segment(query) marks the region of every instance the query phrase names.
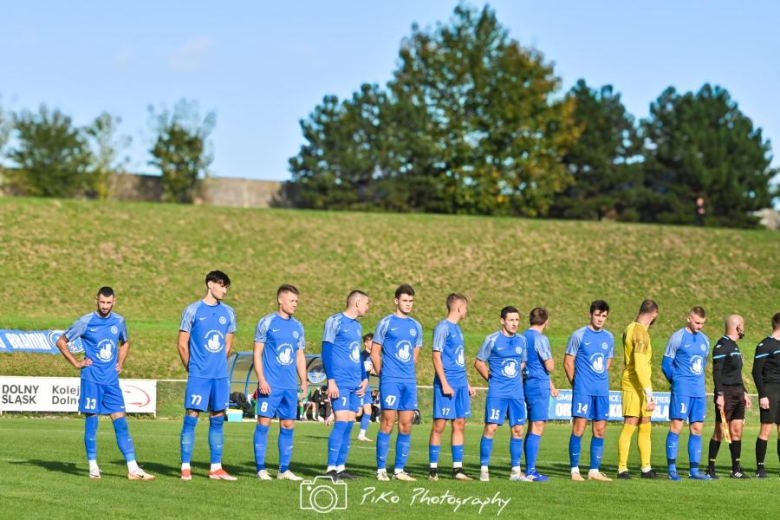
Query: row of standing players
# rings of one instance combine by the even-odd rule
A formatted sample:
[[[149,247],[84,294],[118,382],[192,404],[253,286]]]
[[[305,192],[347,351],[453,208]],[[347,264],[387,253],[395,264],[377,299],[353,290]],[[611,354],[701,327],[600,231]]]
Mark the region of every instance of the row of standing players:
[[[379,376],[382,413],[377,449],[377,480],[389,480],[387,465],[391,433],[398,423],[393,479],[415,481],[404,469],[409,453],[411,426],[417,404],[415,365],[422,343],[422,326],[410,316],[414,302],[414,288],[402,284],[395,293],[396,311],[378,322],[369,356],[361,355],[362,330],[359,320],[368,313],[370,300],[363,291],[350,292],[345,310],[327,319],[323,333],[322,354],[335,421],[328,440],[327,475],[335,480],[357,478],[345,469],[356,412],[362,406],[370,371]],[[536,308],[530,314],[530,329],[519,335],[520,312],[512,306],[501,309],[500,330],[486,337],[475,359],[475,368],[488,382],[484,430],[480,444],[480,480],[489,480],[489,464],[495,431],[508,418],[510,429],[511,480],[546,481],[535,466],[550,397],[557,393],[548,374],[555,368],[548,339],[543,334],[549,320],[545,309]],[[209,441],[211,456],[210,479],[236,480],[222,468],[224,411],[228,408],[229,383],[227,361],[237,323],[233,309],[222,303],[231,281],[223,271],[211,271],[206,278],[207,296],[185,308],[180,325],[178,350],[188,374],[181,442],[181,479],[190,480],[194,432],[200,412],[210,412]],[[128,479],[149,480],[155,478],[138,467],[126,422],[118,377],[130,348],[124,319],[111,311],[116,300],[112,289],[104,287],[97,293],[97,311],[83,316],[65,333],[57,345],[73,367],[81,369],[80,411],[86,414],[85,440],[91,478],[100,478],[95,437],[98,414],[111,414],[119,446],[128,463]],[[289,284],[277,290],[278,311],[259,320],[255,333],[254,366],[259,381],[254,447],[258,479],[271,479],[264,462],[271,418],[280,418],[278,479],[301,480],[290,471],[299,379],[306,391],[305,340],[303,327],[293,316],[297,308],[299,291]],[[589,324],[571,334],[564,359],[564,370],[574,389],[572,405],[573,429],[569,448],[573,480],[584,480],[578,471],[581,440],[589,420],[593,425],[589,480],[610,480],[599,470],[608,408],[608,374],[614,350],[613,335],[603,328],[610,308],[604,301],[591,304]],[[430,480],[437,480],[441,438],[447,422],[451,423],[452,476],[458,480],[472,480],[462,468],[465,420],[470,416],[470,398],[475,394],[467,379],[463,337],[458,324],[466,316],[469,301],[461,294],[451,294],[447,299],[447,317],[436,326],[433,339],[434,391],[434,420],[429,443]],[[671,431],[667,448],[671,479],[676,481],[676,439],[684,420],[690,420],[693,440],[704,418],[703,371],[710,343],[701,331],[704,321],[703,309],[693,308],[686,327],[673,335],[664,355],[664,372],[672,383]],[[625,423],[620,445],[632,424],[639,424],[641,449],[643,432],[653,408],[652,391],[627,377],[630,340],[625,337],[627,366],[623,382]],[[773,389],[780,380],[765,380],[769,394],[761,399],[764,454],[772,420],[765,421],[764,400],[768,399],[767,416],[777,420],[778,396]],[[780,316],[776,315],[775,332],[764,343],[774,340],[766,358],[768,374],[779,367]],[[69,352],[66,343],[80,337],[85,347],[85,358],[77,361]],[[699,448],[689,442],[692,478],[709,478],[697,470]],[[658,314],[656,304],[652,313],[641,312],[637,320],[646,330]],[[656,476],[649,468],[649,444],[642,453],[643,476]],[[530,422],[530,432],[522,442],[526,413]],[[523,452],[526,456],[526,474],[520,470]],[[649,353],[649,341],[635,350]],[[638,405],[638,412],[625,407],[633,402]],[[634,401],[627,399],[632,391],[638,395]]]

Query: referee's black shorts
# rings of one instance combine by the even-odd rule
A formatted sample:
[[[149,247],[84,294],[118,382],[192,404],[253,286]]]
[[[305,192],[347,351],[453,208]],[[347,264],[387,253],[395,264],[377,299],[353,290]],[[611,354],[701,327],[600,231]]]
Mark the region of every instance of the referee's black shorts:
[[[775,424],[780,424],[780,383],[766,383],[765,387],[769,401],[769,409],[760,409],[760,422],[768,424],[774,423]]]
[[[741,386],[723,386],[724,410],[727,421],[740,420],[745,420],[745,409],[744,388]],[[716,423],[721,423],[721,416],[716,404],[716,410],[715,417]],[[714,398],[717,400],[717,393]]]

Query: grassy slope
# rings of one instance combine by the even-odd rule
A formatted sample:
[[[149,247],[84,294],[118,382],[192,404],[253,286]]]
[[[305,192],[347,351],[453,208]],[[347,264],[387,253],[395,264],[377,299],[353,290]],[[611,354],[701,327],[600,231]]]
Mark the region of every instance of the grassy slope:
[[[746,316],[748,334],[743,343],[748,369],[755,343],[767,333],[769,316],[780,309],[777,261],[780,256],[780,235],[761,231],[736,231],[586,222],[568,222],[491,218],[234,209],[167,205],[0,198],[0,258],[5,287],[0,293],[0,328],[66,328],[76,317],[91,310],[94,291],[102,284],[112,284],[119,293],[117,311],[128,319],[133,346],[124,377],[176,378],[185,376],[174,347],[180,313],[187,304],[203,296],[202,276],[213,267],[227,271],[234,281],[226,301],[236,309],[239,320],[236,348],[249,351],[256,319],[274,310],[274,291],[280,283],[293,283],[303,291],[298,315],[308,329],[308,349],[317,353],[322,325],[327,316],[341,310],[347,290],[360,287],[373,297],[371,312],[364,321],[365,332],[392,309],[392,292],[399,283],[410,282],[417,290],[415,315],[424,324],[428,346],[431,329],[443,316],[445,296],[451,291],[463,291],[471,300],[470,315],[463,324],[469,356],[473,356],[484,336],[498,327],[497,313],[503,305],[514,304],[526,312],[536,305],[546,306],[552,313],[550,334],[557,361],[561,360],[567,334],[586,323],[588,302],[599,297],[609,301],[613,309],[608,324],[618,340],[644,297],[657,299],[663,313],[651,332],[655,343],[655,383],[658,389],[666,388],[660,368],[661,352],[668,336],[683,324],[688,307],[703,304],[712,318],[706,330],[713,339],[721,334],[721,320],[732,311]],[[75,375],[64,362],[53,355],[0,355],[0,373],[19,375]],[[425,351],[417,372],[421,384],[431,381],[432,369]],[[612,386],[616,388],[623,355],[618,347]],[[560,369],[555,376],[558,386],[567,387]]]

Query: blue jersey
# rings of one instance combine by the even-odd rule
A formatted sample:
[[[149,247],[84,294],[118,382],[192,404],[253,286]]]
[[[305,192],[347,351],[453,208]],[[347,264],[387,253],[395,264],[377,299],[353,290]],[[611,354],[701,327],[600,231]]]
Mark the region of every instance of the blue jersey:
[[[411,318],[402,318],[392,314],[382,319],[377,326],[373,338],[374,343],[381,345],[381,357],[382,361],[380,377],[382,382],[416,382],[416,378],[414,358],[414,349],[422,347],[422,328],[418,321]]]
[[[445,319],[439,322],[434,330],[432,349],[434,351],[441,352],[441,358],[444,374],[449,385],[454,388],[468,385],[465,362],[464,339],[459,325],[451,322]],[[434,374],[434,385],[441,385],[438,374]]]
[[[507,337],[500,331],[486,337],[477,355],[477,359],[487,364],[489,368],[488,397],[503,397],[517,399],[524,399],[522,380],[522,365],[527,359],[527,343],[525,337],[519,334]]]
[[[355,388],[362,382],[364,371],[361,360],[362,330],[360,322],[341,313],[329,317],[325,324],[323,336],[323,363],[328,379],[334,379],[338,387],[348,389]]]
[[[220,302],[212,306],[201,300],[191,304],[184,310],[180,326],[180,331],[189,332],[189,363],[188,370],[189,376],[207,379],[220,379],[229,377],[227,365],[225,337],[236,332],[236,320],[234,311],[231,307]]]
[[[64,333],[69,342],[81,337],[86,359],[91,359],[92,365],[81,368],[81,378],[90,381],[103,385],[111,385],[118,383],[118,374],[116,368],[118,361],[118,346],[127,341],[127,330],[124,318],[112,312],[105,318],[101,318],[95,311],[81,317]]]
[[[709,352],[710,345],[708,337],[702,333],[691,333],[686,327],[674,333],[670,338],[663,356],[672,359],[672,391],[675,395],[693,397],[705,397],[705,368]]]
[[[551,347],[548,338],[543,334],[530,328],[523,333],[528,345],[528,352],[525,370],[525,393],[527,396],[538,397],[549,394],[550,390],[550,376],[544,364],[545,361],[552,359]]]
[[[570,336],[565,354],[575,356],[575,372],[573,393],[594,396],[609,396],[608,360],[614,357],[614,339],[612,334],[604,329],[597,332],[587,326],[576,331]]]
[[[258,343],[263,343],[262,360],[263,374],[272,391],[276,389],[297,389],[298,385],[297,366],[297,352],[305,348],[304,328],[300,322],[293,318],[284,319],[277,313],[273,313],[262,318],[257,324],[254,341]]]

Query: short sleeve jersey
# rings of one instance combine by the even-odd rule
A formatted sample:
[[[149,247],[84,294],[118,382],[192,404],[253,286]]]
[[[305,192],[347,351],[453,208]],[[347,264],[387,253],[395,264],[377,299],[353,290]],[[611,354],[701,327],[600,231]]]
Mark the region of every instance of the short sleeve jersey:
[[[64,333],[69,342],[80,338],[84,347],[85,357],[91,360],[92,364],[81,369],[81,379],[104,385],[112,385],[118,383],[118,374],[116,367],[118,360],[118,347],[127,341],[127,330],[125,321],[123,317],[112,312],[105,318],[100,317],[95,311],[81,317]]]
[[[298,385],[297,366],[296,367],[297,352],[305,349],[304,329],[301,323],[293,317],[287,319],[283,318],[277,313],[272,313],[262,318],[257,325],[254,339],[255,343],[263,343],[262,360],[263,374],[271,389],[297,389]]]
[[[229,378],[226,354],[226,335],[236,333],[236,318],[233,309],[229,306],[220,302],[215,305],[208,305],[202,300],[191,304],[184,310],[179,330],[190,334],[189,343],[189,376],[208,379],[220,379]]]

